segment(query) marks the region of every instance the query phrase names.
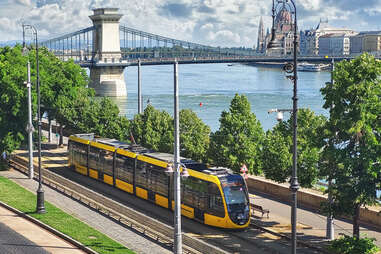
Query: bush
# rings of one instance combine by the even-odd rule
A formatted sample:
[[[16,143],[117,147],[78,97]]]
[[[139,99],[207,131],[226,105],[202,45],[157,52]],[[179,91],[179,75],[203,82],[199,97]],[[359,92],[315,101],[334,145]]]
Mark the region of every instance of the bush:
[[[373,254],[380,250],[378,246],[376,246],[374,242],[377,239],[373,238],[370,238],[366,237],[362,238],[352,237],[345,235],[343,237],[332,241],[328,249],[334,253],[341,254]]]

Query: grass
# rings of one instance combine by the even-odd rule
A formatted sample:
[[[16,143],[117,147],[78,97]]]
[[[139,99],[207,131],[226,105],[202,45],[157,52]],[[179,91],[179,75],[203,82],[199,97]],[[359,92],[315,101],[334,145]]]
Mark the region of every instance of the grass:
[[[50,203],[45,201],[45,208],[47,212],[44,214],[38,214],[35,212],[36,208],[36,195],[18,185],[6,178],[0,176],[0,200],[5,203],[37,219],[63,233],[80,242],[84,245],[101,254],[107,254],[111,253],[116,254],[135,253],[113,240],[72,216],[67,214]]]

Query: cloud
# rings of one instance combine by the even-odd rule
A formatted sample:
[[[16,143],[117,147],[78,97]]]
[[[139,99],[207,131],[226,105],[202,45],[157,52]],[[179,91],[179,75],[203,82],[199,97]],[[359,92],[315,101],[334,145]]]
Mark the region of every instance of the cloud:
[[[21,5],[27,6],[31,6],[31,0],[14,0],[15,3]]]
[[[193,10],[191,6],[187,4],[177,3],[166,3],[168,4],[164,4],[161,8],[161,14],[165,16],[179,18],[187,19],[188,18],[192,15],[192,10]]]
[[[256,42],[257,32],[260,15],[263,17],[265,28],[271,28],[271,1],[267,0],[129,0],[127,5],[125,0],[0,0],[0,15],[1,19],[0,30],[0,40],[8,40],[21,39],[21,19],[36,26],[42,39],[50,38],[76,31],[92,25],[91,21],[88,17],[94,8],[109,7],[115,7],[120,8],[119,12],[123,14],[121,24],[140,30],[177,39],[195,42],[209,45],[226,46],[243,46],[252,47]],[[351,0],[295,0],[297,11],[299,28],[306,29],[316,26],[321,18],[328,18],[330,25],[336,27],[347,27],[356,30],[373,30],[380,29],[381,11],[381,0],[369,0],[365,1]]]

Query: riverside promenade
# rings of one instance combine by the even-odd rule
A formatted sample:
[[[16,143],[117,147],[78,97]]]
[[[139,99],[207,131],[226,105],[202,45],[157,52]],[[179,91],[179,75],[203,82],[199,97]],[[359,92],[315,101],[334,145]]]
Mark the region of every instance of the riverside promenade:
[[[59,236],[55,235],[25,218],[19,214],[7,208],[6,204],[0,204],[0,253],[5,253],[22,254],[26,253],[31,254],[43,254],[47,253],[62,254],[82,254],[86,252],[71,244],[64,240]]]
[[[79,218],[98,230],[105,233],[112,238],[138,253],[172,253],[169,249],[123,228],[118,225],[110,225],[104,217],[92,211],[84,212],[80,204],[73,204],[74,201],[69,199],[63,202],[64,197],[60,197],[57,193],[45,187],[46,200],[55,204],[65,211],[75,215]],[[269,219],[266,215],[262,217],[260,213],[254,212],[253,224],[263,228],[263,234],[258,236],[267,245],[271,248],[271,243],[278,240],[284,242],[285,246],[290,246],[290,242],[284,241],[285,238],[290,237],[291,233],[290,216],[290,206],[286,203],[262,193],[254,192],[251,195],[251,201],[258,205],[270,210]],[[298,248],[301,253],[306,253],[302,250],[310,247],[317,253],[324,253],[323,246],[326,246],[325,231],[326,221],[324,216],[318,214],[314,211],[302,208],[298,208],[298,223],[297,227],[298,241],[301,243]],[[57,146],[57,137],[53,137],[52,144],[48,145],[49,149],[43,149],[43,167],[55,166],[53,162],[58,161],[62,162],[66,160],[65,156],[67,147],[65,146],[61,148]],[[37,187],[37,182],[27,179],[25,175],[12,170],[10,171],[0,172],[0,174],[11,179],[17,183],[34,192]],[[349,222],[340,220],[335,220],[335,236],[338,237],[342,232],[351,236],[352,226]],[[375,237],[379,246],[381,245],[381,233],[377,229],[369,227],[361,227],[361,233],[365,233],[370,237]],[[275,251],[273,253],[289,253],[287,252]],[[22,153],[26,154],[26,151],[18,151],[18,153]],[[67,138],[64,138],[64,143],[67,144]],[[91,214],[86,213],[91,212]]]

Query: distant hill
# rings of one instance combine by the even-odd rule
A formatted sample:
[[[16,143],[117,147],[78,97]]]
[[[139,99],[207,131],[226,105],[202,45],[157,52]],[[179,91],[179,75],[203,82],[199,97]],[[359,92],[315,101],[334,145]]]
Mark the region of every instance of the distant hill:
[[[17,43],[22,44],[22,41],[20,40],[12,40],[8,41],[0,41],[0,47],[9,46],[13,46],[17,44]]]

